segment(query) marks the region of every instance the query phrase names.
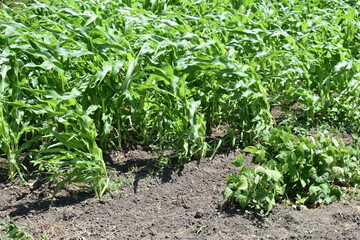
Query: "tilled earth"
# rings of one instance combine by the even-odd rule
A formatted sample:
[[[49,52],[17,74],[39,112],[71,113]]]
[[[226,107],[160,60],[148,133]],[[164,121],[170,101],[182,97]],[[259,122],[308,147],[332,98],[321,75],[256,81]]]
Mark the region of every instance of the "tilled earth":
[[[149,152],[137,149],[129,151],[115,152],[106,157],[109,166],[115,169],[111,171],[113,180],[123,179],[124,186],[120,190],[109,193],[99,200],[91,198],[91,194],[84,193],[71,186],[61,191],[53,202],[49,201],[53,187],[49,182],[33,181],[30,186],[22,186],[17,183],[6,183],[0,185],[0,217],[5,220],[7,215],[20,226],[27,226],[26,231],[34,235],[37,240],[42,235],[50,239],[84,240],[115,239],[360,239],[360,200],[356,200],[336,202],[330,205],[312,209],[279,204],[267,218],[261,218],[246,214],[242,211],[225,207],[221,192],[226,182],[226,175],[237,172],[236,168],[228,163],[235,159],[237,152],[226,153],[217,155],[213,160],[205,159],[199,162],[192,162],[188,164],[180,171],[166,171],[161,175],[152,175],[149,166],[153,156]]]

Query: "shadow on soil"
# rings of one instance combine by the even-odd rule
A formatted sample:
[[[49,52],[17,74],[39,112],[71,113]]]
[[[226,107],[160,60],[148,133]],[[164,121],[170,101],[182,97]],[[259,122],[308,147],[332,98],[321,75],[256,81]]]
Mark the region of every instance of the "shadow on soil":
[[[77,192],[67,191],[70,196],[58,196],[53,200],[47,200],[39,199],[35,201],[31,200],[27,202],[2,208],[0,211],[4,211],[10,209],[15,209],[9,213],[9,217],[17,217],[26,216],[34,214],[37,214],[48,211],[52,207],[64,207],[73,205],[78,204],[88,199],[94,198],[92,192]]]
[[[127,160],[123,162],[117,162],[110,154],[104,153],[104,159],[106,163],[109,167],[114,169],[118,172],[126,174],[130,172],[134,174],[134,180],[133,187],[134,193],[137,193],[139,182],[144,179],[150,176],[155,176],[159,177],[162,183],[171,182],[173,174],[175,173],[179,176],[182,176],[183,164],[180,164],[178,159],[174,158],[169,158],[169,163],[170,167],[168,166],[162,167],[157,158],[144,159],[136,158],[132,158]]]

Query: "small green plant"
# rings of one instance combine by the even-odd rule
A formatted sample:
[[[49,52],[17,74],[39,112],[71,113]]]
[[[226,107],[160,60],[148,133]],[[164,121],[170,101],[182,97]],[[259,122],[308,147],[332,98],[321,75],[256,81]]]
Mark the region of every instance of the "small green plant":
[[[227,176],[227,184],[223,192],[224,197],[227,201],[238,203],[241,207],[250,211],[251,212],[255,212],[261,215],[265,215],[271,211],[275,206],[276,197],[283,194],[284,190],[282,183],[282,176],[280,172],[264,167],[258,167],[255,169],[249,169],[243,165],[244,159],[242,155],[239,155],[235,161],[231,163],[240,168],[239,173]]]
[[[312,206],[320,204],[330,204],[332,201],[343,198],[342,187],[354,186],[360,183],[360,164],[359,160],[360,152],[358,147],[354,145],[350,146],[345,146],[341,139],[329,136],[329,132],[321,132],[309,137],[307,136],[297,136],[293,134],[289,128],[275,128],[270,131],[269,135],[265,137],[263,143],[259,144],[254,147],[247,147],[243,151],[254,154],[253,162],[262,165],[254,169],[250,169],[243,166],[242,155],[233,163],[241,169],[239,173],[228,176],[228,180],[227,185],[224,191],[224,197],[228,200],[235,200],[244,208],[249,208],[255,212],[262,215],[268,213],[275,205],[276,198],[287,198],[300,204],[304,204]]]
[[[194,234],[199,235],[203,229],[204,229],[208,226],[197,226],[197,227],[190,229],[187,233],[191,234],[189,233],[196,233]]]
[[[133,184],[135,180],[133,179],[124,179],[120,177],[118,177],[113,180],[110,180],[108,185],[108,189],[107,190],[111,192],[116,192],[120,190],[122,188],[127,185],[133,185]]]
[[[0,239],[5,240],[15,239],[16,240],[32,240],[34,239],[33,236],[26,231],[26,227],[21,227],[19,226],[13,221],[9,218],[6,218],[8,219],[4,222],[2,224],[0,227]],[[49,239],[43,236],[41,236],[40,239],[43,240],[49,240]]]

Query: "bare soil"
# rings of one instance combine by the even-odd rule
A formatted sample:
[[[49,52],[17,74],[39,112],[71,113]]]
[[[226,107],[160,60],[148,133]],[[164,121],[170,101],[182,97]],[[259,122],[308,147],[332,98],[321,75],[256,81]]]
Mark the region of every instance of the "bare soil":
[[[237,156],[236,152],[219,154],[212,160],[207,158],[199,162],[191,162],[179,171],[166,171],[159,175],[151,174],[151,164],[154,156],[147,151],[136,149],[135,150],[114,152],[106,157],[109,166],[115,169],[111,171],[112,179],[123,179],[124,185],[120,190],[108,193],[100,200],[91,197],[91,193],[85,193],[71,186],[61,191],[52,203],[50,201],[53,185],[48,182],[36,181],[31,182],[31,186],[23,186],[18,183],[0,183],[0,218],[5,219],[8,215],[19,225],[28,226],[27,231],[31,233],[38,239],[40,235],[53,239],[79,240],[120,239],[360,239],[360,199],[336,202],[328,206],[311,209],[283,204],[279,204],[271,214],[265,218],[249,215],[241,211],[224,206],[221,192],[226,182],[226,175],[237,172],[236,168],[229,163]]]

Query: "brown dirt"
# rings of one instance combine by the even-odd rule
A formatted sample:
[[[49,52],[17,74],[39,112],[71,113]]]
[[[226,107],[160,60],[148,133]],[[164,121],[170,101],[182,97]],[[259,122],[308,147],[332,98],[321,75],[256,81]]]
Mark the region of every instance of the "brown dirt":
[[[81,240],[118,239],[360,239],[360,200],[336,202],[330,205],[314,209],[297,208],[280,203],[268,217],[263,219],[252,215],[248,215],[241,211],[222,207],[223,203],[221,192],[226,182],[226,175],[238,171],[235,167],[228,163],[236,157],[236,152],[217,155],[212,161],[205,159],[199,163],[193,162],[186,165],[180,172],[166,171],[161,175],[151,175],[150,164],[154,157],[144,150],[134,150],[125,152],[116,152],[107,157],[108,164],[115,169],[112,171],[113,178],[120,177],[127,180],[125,186],[119,191],[106,194],[101,200],[91,198],[89,194],[81,193],[72,187],[61,191],[55,201],[51,204],[49,200],[52,186],[48,182],[34,181],[30,187],[14,183],[0,184],[0,217],[10,216],[19,225],[28,225],[28,231],[35,235],[37,239],[41,234],[51,239]]]

